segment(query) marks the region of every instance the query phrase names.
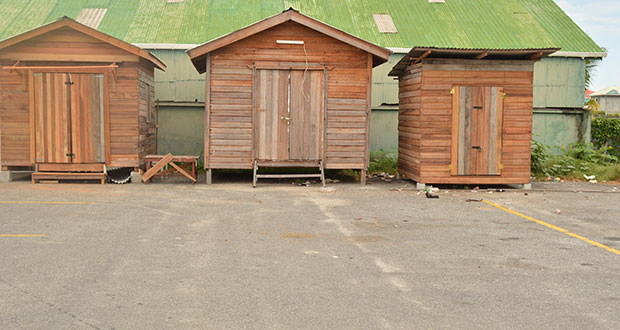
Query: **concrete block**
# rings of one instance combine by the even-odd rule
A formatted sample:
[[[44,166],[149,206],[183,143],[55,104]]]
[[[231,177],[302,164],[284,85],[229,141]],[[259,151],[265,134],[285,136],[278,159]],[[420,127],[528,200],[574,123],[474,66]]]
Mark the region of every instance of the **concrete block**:
[[[212,169],[207,169],[206,174],[206,184],[210,185],[211,183],[212,185]]]
[[[426,190],[426,184],[422,183],[416,183],[416,189],[422,191]]]
[[[532,188],[532,187],[531,183],[527,183],[529,184],[525,184],[521,185],[521,189],[524,190],[531,190]]]
[[[131,172],[131,183],[134,184],[139,184],[143,183],[142,178],[139,172]]]
[[[7,183],[12,182],[14,178],[14,174],[13,171],[0,171],[0,183]]]

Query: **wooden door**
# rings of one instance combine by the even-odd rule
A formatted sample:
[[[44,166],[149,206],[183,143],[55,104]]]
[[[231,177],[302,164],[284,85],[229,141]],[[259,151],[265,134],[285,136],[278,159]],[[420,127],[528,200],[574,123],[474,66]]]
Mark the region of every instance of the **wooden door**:
[[[456,157],[457,166],[453,168],[453,175],[501,175],[503,104],[503,89],[499,87],[455,87],[453,113],[453,161]]]
[[[35,163],[71,163],[71,131],[69,123],[70,111],[69,99],[68,74],[64,73],[33,73],[34,99],[35,149]]]
[[[104,78],[103,74],[72,74],[71,96],[70,99],[72,136],[71,134],[73,158],[73,163],[105,163],[104,107]]]
[[[35,163],[105,163],[104,105],[104,74],[37,73],[33,73],[35,133]]]
[[[256,110],[255,123],[256,127],[255,136],[256,159],[270,161],[275,161],[288,160],[289,156],[289,140],[288,135],[289,109],[289,71],[281,70],[258,70],[256,76],[255,82],[256,98]]]
[[[289,148],[290,152],[289,157],[290,160],[308,161],[317,161],[321,159],[322,152],[321,147],[323,116],[323,82],[324,72],[320,71],[291,71],[290,87],[291,93],[290,100]]]

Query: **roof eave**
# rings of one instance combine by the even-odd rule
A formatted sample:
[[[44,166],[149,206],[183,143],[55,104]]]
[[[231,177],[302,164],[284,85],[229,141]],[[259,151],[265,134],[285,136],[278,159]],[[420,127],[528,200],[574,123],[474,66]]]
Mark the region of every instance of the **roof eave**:
[[[204,72],[202,64],[204,57],[208,53],[273,27],[279,25],[288,21],[292,21],[329,36],[333,38],[363,50],[373,55],[373,64],[374,66],[387,62],[392,51],[388,49],[374,44],[310,17],[302,14],[291,8],[283,12],[259,21],[233,32],[224,35],[207,42],[201,45],[186,51],[195,67],[200,73]]]
[[[152,63],[154,66],[163,71],[166,71],[166,65],[154,55],[147,51],[136,46],[87,26],[72,19],[66,16],[64,16],[55,21],[0,41],[0,50],[17,44],[24,41],[64,27],[69,27],[94,38],[115,46],[135,55],[145,59]]]

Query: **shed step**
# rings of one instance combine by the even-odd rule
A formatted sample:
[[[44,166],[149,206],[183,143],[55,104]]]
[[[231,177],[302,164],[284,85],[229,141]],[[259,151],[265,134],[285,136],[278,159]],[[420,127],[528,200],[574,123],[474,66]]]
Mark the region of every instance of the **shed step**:
[[[32,175],[32,182],[35,183],[40,180],[100,180],[102,184],[105,183],[106,174],[102,172],[33,172]]]

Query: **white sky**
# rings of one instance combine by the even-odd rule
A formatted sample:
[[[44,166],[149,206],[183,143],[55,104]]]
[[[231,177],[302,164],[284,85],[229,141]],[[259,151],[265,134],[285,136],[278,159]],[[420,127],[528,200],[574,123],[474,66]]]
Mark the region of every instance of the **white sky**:
[[[598,66],[595,73],[591,89],[597,91],[610,86],[620,85],[620,0],[556,0],[557,4],[595,41],[598,45],[607,49],[608,55]]]

